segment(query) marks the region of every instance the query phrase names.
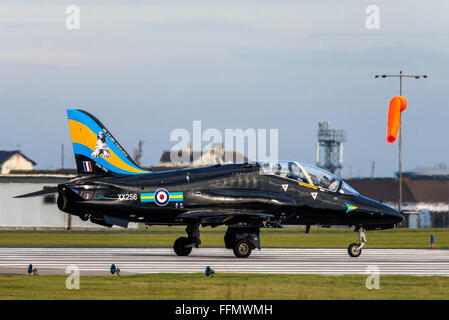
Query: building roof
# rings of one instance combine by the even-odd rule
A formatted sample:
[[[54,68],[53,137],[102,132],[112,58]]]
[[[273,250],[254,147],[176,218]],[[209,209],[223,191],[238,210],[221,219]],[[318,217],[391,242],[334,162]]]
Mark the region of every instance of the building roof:
[[[21,156],[35,165],[36,165],[36,162],[35,162],[23,154],[20,150],[16,150],[6,151],[0,150],[0,164],[2,164],[16,154],[20,154]]]
[[[449,178],[449,169],[445,168],[420,168],[422,169],[417,169],[409,171],[403,172],[403,176],[408,176],[412,178],[434,178],[432,177],[439,178]]]
[[[421,167],[406,171],[402,172],[403,176],[407,176],[413,178],[445,178],[449,179],[449,169],[445,163],[440,163],[432,167]],[[396,172],[395,175],[399,177],[399,172]]]
[[[403,189],[402,194],[404,202],[410,202],[414,203],[421,202],[440,202],[449,203],[449,178],[434,177],[418,178],[403,177]],[[376,200],[384,202],[397,202],[399,197],[399,190],[398,180],[394,178],[374,178],[370,179],[350,179],[346,180],[351,186],[363,195]]]

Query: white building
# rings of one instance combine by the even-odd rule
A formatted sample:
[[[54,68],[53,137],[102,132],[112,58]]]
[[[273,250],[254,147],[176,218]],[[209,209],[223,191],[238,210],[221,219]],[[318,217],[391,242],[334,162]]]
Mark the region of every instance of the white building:
[[[4,175],[9,173],[13,170],[33,170],[36,163],[32,160],[27,157],[19,150],[13,150],[11,151],[0,151],[0,174]]]
[[[13,198],[16,196],[41,190],[45,187],[53,187],[60,183],[64,182],[73,177],[72,175],[42,174],[12,174],[0,176],[0,228],[68,228],[68,223],[69,215],[59,210],[56,203],[57,194],[52,194],[45,196],[41,196],[26,198]],[[82,221],[78,216],[72,216],[71,224],[72,228],[88,228],[103,229],[106,228],[88,221]],[[137,223],[129,223],[128,228],[137,229]],[[115,226],[113,228],[120,228]]]

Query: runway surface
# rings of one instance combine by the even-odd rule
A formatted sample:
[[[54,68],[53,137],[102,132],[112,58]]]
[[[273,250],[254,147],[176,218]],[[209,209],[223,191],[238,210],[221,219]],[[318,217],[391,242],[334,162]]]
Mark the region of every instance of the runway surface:
[[[367,267],[374,266],[378,268],[381,274],[426,275],[440,275],[449,276],[449,250],[427,249],[364,249],[362,255],[357,258],[350,258],[346,249],[264,248],[260,251],[255,250],[249,258],[245,259],[236,258],[231,250],[219,248],[206,248],[194,249],[191,255],[186,257],[177,257],[171,248],[75,248],[0,248],[0,274],[26,274],[28,265],[32,263],[34,267],[38,269],[39,274],[65,274],[67,266],[74,265],[79,266],[81,275],[108,275],[110,266],[113,262],[119,267],[122,274],[134,274],[168,272],[203,272],[206,266],[212,267],[216,272],[251,273],[326,274],[330,275],[351,274],[366,274]]]

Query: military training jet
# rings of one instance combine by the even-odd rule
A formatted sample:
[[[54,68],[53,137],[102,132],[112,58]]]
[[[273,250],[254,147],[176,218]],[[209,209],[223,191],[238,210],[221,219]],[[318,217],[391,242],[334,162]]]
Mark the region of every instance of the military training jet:
[[[129,222],[140,222],[149,225],[185,225],[187,236],[178,238],[172,247],[178,256],[188,256],[194,247],[198,248],[201,243],[199,227],[226,225],[227,229],[224,239],[225,247],[233,250],[236,257],[247,258],[255,248],[260,249],[259,231],[261,227],[281,227],[285,225],[305,225],[308,233],[311,225],[330,226],[349,226],[359,233],[360,243],[351,243],[348,248],[349,256],[359,257],[366,242],[365,230],[394,228],[404,217],[396,210],[361,195],[340,178],[315,166],[293,161],[274,161],[219,165],[154,172],[140,168],[101,122],[86,111],[69,109],[67,114],[76,161],[78,176],[57,186],[17,197],[28,197],[58,192],[57,205],[61,211],[80,217],[82,220],[109,227],[115,225],[127,228]]]

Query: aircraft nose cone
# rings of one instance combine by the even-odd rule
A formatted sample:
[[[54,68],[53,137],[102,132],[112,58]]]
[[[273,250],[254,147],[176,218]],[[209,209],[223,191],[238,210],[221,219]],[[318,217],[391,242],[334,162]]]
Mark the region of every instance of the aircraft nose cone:
[[[377,217],[375,218],[382,221],[382,223],[389,224],[397,224],[401,223],[404,219],[404,216],[398,211],[386,205],[370,199],[365,199],[365,201],[369,201],[371,208],[375,208],[375,211],[378,213],[374,215]]]
[[[396,225],[400,223],[404,220],[404,216],[398,211],[384,204],[374,200],[361,196],[360,199],[360,203],[367,207],[367,212],[369,212],[375,221],[380,225]]]
[[[387,210],[387,214],[393,222],[395,224],[401,223],[404,219],[404,216],[398,211],[392,208],[389,208],[388,212]]]

